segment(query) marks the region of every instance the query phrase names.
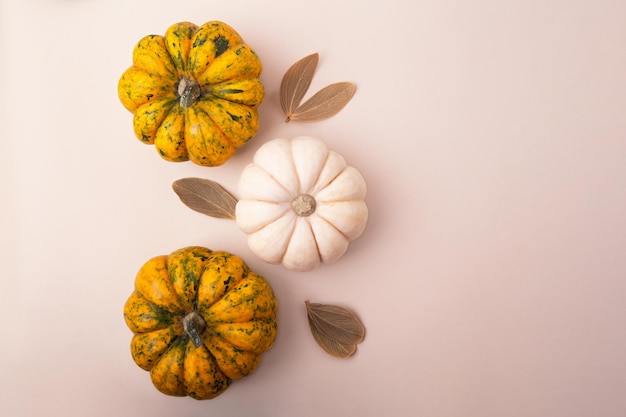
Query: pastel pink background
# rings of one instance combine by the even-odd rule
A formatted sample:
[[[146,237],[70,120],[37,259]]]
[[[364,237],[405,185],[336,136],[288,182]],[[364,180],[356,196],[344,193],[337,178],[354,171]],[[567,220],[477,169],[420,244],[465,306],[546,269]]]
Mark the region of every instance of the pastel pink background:
[[[0,0],[1,252],[2,257],[0,411],[5,416],[268,416],[589,417],[618,417],[626,414],[626,1],[457,1],[208,1]],[[128,347],[132,335],[123,322],[122,308],[139,267],[147,259],[194,243],[237,253],[273,285],[280,304],[278,339],[255,374],[232,385],[220,398],[205,402],[162,396],[152,387],[148,375],[133,364]],[[130,63],[133,44],[146,34],[163,34],[171,24],[184,19],[200,24],[217,18],[235,27],[262,58],[267,96],[261,108],[262,126],[256,138],[223,167],[212,169],[165,162],[132,135],[131,116],[117,100],[117,79]],[[254,258],[234,222],[209,218],[184,207],[170,188],[174,180],[190,176],[210,177],[233,191],[240,172],[265,140],[300,135],[318,136],[360,170],[368,184],[370,221],[364,234],[338,263],[307,273],[294,273]],[[283,123],[277,92],[283,72],[296,60],[317,50],[321,59],[311,92],[333,81],[355,81],[358,93],[334,119],[312,124]],[[342,304],[359,313],[368,333],[354,358],[344,361],[330,358],[316,346],[308,330],[304,308],[304,300]]]

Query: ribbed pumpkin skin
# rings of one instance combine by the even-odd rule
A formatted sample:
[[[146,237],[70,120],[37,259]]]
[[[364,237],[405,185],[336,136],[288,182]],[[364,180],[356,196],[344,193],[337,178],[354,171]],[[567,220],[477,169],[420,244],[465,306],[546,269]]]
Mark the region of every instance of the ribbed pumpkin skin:
[[[260,258],[271,263],[280,263],[287,268],[296,271],[311,271],[323,263],[333,263],[343,256],[351,242],[363,234],[368,218],[368,209],[365,199],[367,191],[365,180],[355,168],[349,165],[341,155],[327,148],[324,142],[313,137],[301,136],[291,139],[278,138],[266,142],[256,151],[252,162],[243,169],[238,186],[239,199],[236,205],[235,219],[241,230],[247,234],[249,247]]]
[[[161,157],[168,161],[177,162],[190,160],[198,165],[209,166],[222,165],[244,144],[255,135],[259,127],[258,107],[264,98],[264,88],[259,79],[262,69],[261,61],[235,30],[223,22],[211,21],[199,27],[189,22],[176,23],[167,30],[164,36],[150,35],[143,38],[137,43],[133,51],[133,64],[122,75],[118,84],[119,99],[126,108],[134,114],[133,121],[134,132],[138,139],[147,144],[154,144]]]
[[[124,317],[127,325],[134,334],[131,343],[131,353],[136,365],[149,372],[154,386],[164,394],[175,396],[189,396],[196,399],[210,399],[219,395],[235,380],[250,374],[257,368],[262,353],[270,349],[275,339],[277,327],[276,319],[277,303],[272,289],[262,277],[251,271],[241,258],[225,252],[194,246],[181,249],[170,254],[152,258],[141,267],[135,279],[135,289],[124,305]],[[199,327],[201,342],[197,347],[185,326],[185,321],[191,317],[198,319],[203,324]]]

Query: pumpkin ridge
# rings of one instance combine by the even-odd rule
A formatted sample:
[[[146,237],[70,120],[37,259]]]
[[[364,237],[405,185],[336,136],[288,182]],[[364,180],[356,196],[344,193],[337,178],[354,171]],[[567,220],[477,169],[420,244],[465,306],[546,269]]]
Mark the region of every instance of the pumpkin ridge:
[[[331,222],[327,219],[318,213],[317,212],[316,217],[319,219],[330,226],[335,230],[342,236],[348,240],[350,240],[348,236],[344,233]],[[315,232],[313,228],[312,227],[314,238],[315,236]]]
[[[296,197],[295,196],[291,191],[274,176],[269,172],[262,167],[258,166],[261,169],[275,182],[289,194],[291,199]],[[283,201],[286,202],[291,202],[289,201]]]
[[[190,22],[180,22],[170,26],[165,32],[166,48],[180,76],[187,70],[187,62],[190,49],[190,42],[193,35],[198,29],[198,26]]]
[[[185,352],[186,354],[183,361],[184,389],[186,395],[198,400],[214,398],[223,392],[232,382],[231,378],[223,372],[214,356],[208,347],[204,344],[196,348],[188,341]]]
[[[161,77],[175,81],[178,74],[175,64],[167,48],[165,37],[160,35],[147,35],[138,42],[133,50],[132,61],[134,66],[148,73],[153,73],[157,74]]]
[[[286,215],[291,208],[287,203],[283,202],[278,202],[266,200],[257,199],[255,200],[240,200],[241,204],[238,202],[239,209],[247,203],[261,203],[278,207],[283,209],[281,210],[277,210],[273,216],[266,217],[264,221],[260,221],[254,228],[246,227],[247,233],[252,233],[256,232]],[[258,212],[258,208],[254,211]]]
[[[315,196],[319,190],[316,188],[322,189],[326,186],[318,186],[318,182],[321,174],[329,160],[331,152],[329,150],[326,154],[326,155],[318,173],[317,174],[317,181],[311,185],[311,186],[307,193],[311,195],[315,198]],[[336,176],[332,179],[336,178]],[[332,182],[332,180],[328,182]]]
[[[185,109],[177,103],[170,110],[163,122],[156,131],[155,136],[155,147],[160,156],[167,161],[177,162],[181,162],[188,159],[188,155],[184,136],[179,133],[184,132],[185,126]]]
[[[188,314],[187,308],[185,308],[186,304],[185,300],[181,297],[181,294],[179,294],[179,291],[175,284],[172,280],[171,267],[168,261],[171,257],[171,254],[167,256],[166,263],[170,285],[171,285],[171,289],[173,293],[178,301],[179,305],[182,307],[184,312]]]
[[[151,259],[142,266],[136,276],[135,281],[135,290],[145,299],[149,302],[166,310],[173,314],[177,314],[182,313],[183,309],[177,294],[169,277],[169,273],[166,261],[168,256],[159,256]]]
[[[134,114],[137,108],[155,98],[159,98],[168,94],[171,88],[175,84],[174,80],[165,79],[157,74],[151,74],[146,70],[136,66],[132,65],[123,73],[118,82],[118,96],[124,107]]]
[[[367,206],[364,200],[347,200],[345,201],[322,202],[319,207],[320,211],[317,217],[327,221],[333,225],[336,229],[345,228],[341,234],[347,237],[350,242],[360,236],[363,232],[367,221],[368,213]],[[347,221],[350,218],[356,215],[362,216],[363,223],[355,223]],[[331,216],[326,218],[325,213]],[[346,205],[349,208],[346,210]]]
[[[362,201],[366,198],[366,188],[364,180],[358,171],[350,166],[348,166],[343,170],[331,181],[324,187],[319,190],[316,195],[318,201],[328,203],[339,202]]]
[[[315,191],[314,192],[313,196],[316,197],[316,195],[327,187],[335,181],[348,167],[347,166],[343,168],[338,173],[324,184],[314,184]]]
[[[295,173],[295,176],[297,180],[297,184],[296,188],[298,191],[302,191],[301,189],[302,179],[299,172],[298,173],[298,168],[295,161],[294,154],[294,141],[292,140],[293,141],[289,141],[289,147],[290,151],[289,160],[291,164],[292,172]],[[296,198],[300,193],[296,192],[296,194],[291,197]]]
[[[209,319],[208,311],[217,303],[224,299],[230,292],[233,288],[248,278],[250,272],[249,268],[242,259],[224,251],[213,252],[211,257],[205,265],[203,272],[199,277],[195,305],[194,309],[199,313],[208,328],[212,327],[215,322]],[[237,260],[241,261],[241,276],[239,277],[229,274],[227,279],[223,280],[224,276],[217,276],[213,273],[210,277],[213,279],[218,278],[217,284],[222,284],[224,288],[212,288],[213,291],[218,293],[219,297],[213,299],[212,302],[207,303],[201,302],[200,297],[205,294],[201,294],[201,289],[204,289],[203,281],[209,277],[204,275],[216,268],[218,273],[223,272],[221,270]],[[209,262],[219,262],[218,257],[222,257],[223,265],[215,265]],[[231,262],[231,259],[236,260]],[[236,273],[237,271],[230,271]]]
[[[325,144],[310,137],[303,136],[290,141],[291,155],[291,159],[293,162],[295,173],[298,179],[298,186],[299,194],[308,194],[313,196],[312,190],[319,181],[322,173],[327,163],[330,152]],[[323,155],[323,158],[319,158],[320,151]]]
[[[315,243],[316,249],[320,262],[323,262],[323,258],[322,258],[320,246],[318,236],[317,236],[313,227],[310,221],[307,221],[312,236]],[[315,216],[319,218],[321,217],[319,216]]]
[[[156,134],[156,132],[172,110],[177,101],[175,97],[168,99],[168,94],[165,94],[139,106],[133,116],[133,128],[135,135],[142,143],[153,144]],[[154,127],[151,128],[151,122],[154,122]],[[158,114],[161,109],[163,114]],[[150,107],[157,107],[153,109]],[[161,102],[163,100],[167,101]]]
[[[319,245],[317,241],[316,237],[313,231],[310,221],[308,217],[303,217],[297,216],[290,234],[287,240],[288,244],[287,243],[286,249],[281,258],[281,263],[284,264],[286,256],[291,253],[290,249],[292,245],[295,241],[294,236],[296,232],[296,229],[298,229],[297,224],[300,220],[306,223],[308,230],[312,237],[315,245],[319,262],[323,262],[321,256],[319,252]]]
[[[182,396],[186,395],[184,391],[185,384],[184,377],[184,361],[186,354],[186,346],[189,339],[185,336],[178,336],[160,356],[154,364],[150,371],[151,376],[153,383],[158,390],[168,395],[177,396]],[[176,356],[177,351],[182,351]]]
[[[260,228],[255,232],[248,234],[248,244],[252,251],[267,262],[278,263],[283,259],[289,243],[289,238],[285,236],[292,236],[296,221],[297,216],[289,209],[285,214],[272,222]],[[279,233],[278,238],[272,238],[272,232]],[[270,246],[266,245],[269,238],[274,243]],[[266,251],[271,247],[271,252]]]
[[[222,128],[215,120],[209,112],[203,107],[197,105],[194,106],[196,110],[202,113],[208,117],[216,128],[228,142],[228,144],[236,148],[233,143],[231,138]],[[212,101],[212,97],[208,97],[204,93],[204,89],[202,94],[198,101],[207,102]]]
[[[203,95],[231,101],[231,102],[247,106],[253,109],[257,109],[264,98],[265,91],[263,85],[258,78],[248,77],[243,78],[235,78],[218,82],[219,83],[210,84],[203,87]],[[244,95],[245,98],[238,97],[237,94]]]
[[[223,22],[217,21],[210,21],[202,25],[196,30],[191,39],[190,50],[187,67],[198,79],[214,61],[227,50],[244,42],[240,35],[231,27]],[[205,55],[199,53],[206,48]]]
[[[214,95],[207,94],[202,97],[201,104],[211,119],[229,141],[230,145],[237,149],[242,146],[253,137],[260,123],[257,107],[237,102],[236,101]]]
[[[200,279],[208,261],[213,256],[214,252],[209,249],[198,246],[190,246],[178,250],[170,254],[166,261],[169,276],[175,293],[179,299],[180,304],[185,308],[185,312],[188,314],[197,309],[196,303],[199,283]]]
[[[214,59],[208,67],[202,73],[198,75],[198,81],[207,86],[219,84],[228,81],[232,81],[250,78],[258,79],[262,72],[262,64],[259,58],[249,45],[243,43],[239,43],[224,51],[224,53]]]
[[[241,323],[234,322],[232,323],[218,323],[214,328],[213,334],[234,348],[243,352],[259,354],[270,349],[274,341],[277,328],[275,321],[271,318],[257,318]],[[246,337],[252,339],[253,345],[250,340],[246,340]],[[245,336],[242,340],[240,336]]]
[[[261,354],[241,349],[231,344],[216,332],[212,332],[205,340],[205,346],[213,359],[223,373],[228,377],[234,380],[239,379],[253,372],[257,367],[261,359]],[[242,355],[244,357],[243,363],[240,364]]]
[[[241,192],[242,196],[248,195],[248,197],[242,197],[245,199],[257,200],[279,204],[290,204],[290,202],[295,196],[289,189],[280,182],[268,171],[259,165],[251,164],[252,170],[256,169],[260,172],[253,173],[259,181],[255,190],[268,188],[268,184],[272,187],[276,187],[276,190],[279,190],[281,195],[267,195],[266,197],[254,191],[252,196],[249,196],[250,193]]]
[[[265,279],[254,273],[249,273],[226,291],[223,296],[208,307],[201,311],[202,316],[209,328],[215,328],[220,326],[224,323],[245,323],[257,318],[268,318],[268,316],[275,316],[276,304],[273,293],[269,284]],[[255,302],[251,310],[249,303]]]
[[[286,238],[287,239],[282,239],[287,243],[283,252],[281,256],[280,261],[282,263],[288,251],[289,247],[289,243],[290,243],[295,232],[296,226],[297,218],[292,222],[292,226],[291,229]]]
[[[146,333],[166,328],[172,326],[177,321],[175,315],[166,309],[156,304],[151,302],[143,296],[140,292],[135,290],[127,300],[124,307],[124,318],[127,325],[134,333]]]
[[[150,371],[161,356],[179,336],[175,326],[165,327],[165,328],[143,333],[135,333],[131,341],[130,350],[133,361],[143,370]]]
[[[317,200],[320,206],[325,204],[342,203],[350,203],[354,202],[354,203],[362,201],[364,201],[357,198],[348,198],[344,199],[324,200]]]
[[[203,108],[197,103],[186,110],[185,115],[186,119],[185,132],[186,137],[185,141],[187,148],[189,159],[197,164],[206,166],[219,165],[224,162],[236,151],[236,147],[228,136],[221,130],[217,124]]]

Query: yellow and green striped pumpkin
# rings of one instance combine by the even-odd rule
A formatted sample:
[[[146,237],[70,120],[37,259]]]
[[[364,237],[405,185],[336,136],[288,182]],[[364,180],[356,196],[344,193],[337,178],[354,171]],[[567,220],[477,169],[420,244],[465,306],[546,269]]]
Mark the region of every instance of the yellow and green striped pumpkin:
[[[189,396],[196,399],[211,399],[221,394],[233,381],[250,374],[257,368],[263,353],[271,348],[275,339],[277,328],[276,316],[277,304],[272,288],[264,278],[251,271],[242,259],[229,253],[196,246],[191,246],[148,260],[140,269],[135,280],[135,289],[124,305],[124,317],[127,325],[134,334],[131,343],[132,358],[139,367],[149,372],[154,386],[162,393],[174,396]]]
[[[135,46],[132,57],[133,63],[122,75],[118,84],[118,96],[124,107],[134,114],[133,119],[134,132],[138,139],[147,144],[154,144],[158,152],[165,160],[176,162],[189,160],[202,166],[218,166],[224,163],[243,145],[256,134],[259,127],[258,107],[264,98],[264,88],[259,78],[262,71],[261,60],[233,28],[220,21],[212,21],[199,26],[189,22],[180,22],[169,27],[164,36],[156,35],[145,36]]]

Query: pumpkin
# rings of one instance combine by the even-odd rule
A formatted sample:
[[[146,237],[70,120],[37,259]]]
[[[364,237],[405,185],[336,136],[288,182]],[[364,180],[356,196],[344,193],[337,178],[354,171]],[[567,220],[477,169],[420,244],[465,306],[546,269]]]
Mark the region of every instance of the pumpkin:
[[[275,338],[277,327],[276,319],[277,303],[271,287],[264,278],[251,271],[241,258],[223,251],[214,251],[200,246],[190,246],[149,260],[140,268],[135,280],[135,289],[124,305],[124,317],[127,325],[134,334],[131,343],[132,358],[139,367],[149,372],[154,386],[164,394],[175,396],[189,396],[195,399],[211,399],[222,393],[232,382],[252,373],[258,366],[262,353],[271,348]]]
[[[368,209],[364,200],[366,196],[366,184],[360,173],[353,167],[349,166],[341,155],[327,148],[323,141],[310,137],[303,136],[292,139],[275,139],[265,143],[256,152],[251,163],[244,168],[238,183],[239,198],[235,210],[235,219],[240,229],[246,234],[251,251],[267,262],[283,264],[286,268],[297,271],[310,271],[325,263],[335,262],[346,252],[349,244],[363,233],[368,219]]]
[[[234,152],[256,134],[259,127],[258,107],[264,98],[264,88],[259,79],[262,69],[261,61],[235,30],[223,22],[211,21],[199,27],[192,23],[186,22],[177,23],[168,28],[164,36],[150,35],[141,39],[134,48],[132,58],[133,64],[123,73],[118,84],[118,94],[122,105],[133,114],[133,125],[135,134],[139,140],[147,144],[154,144],[161,157],[168,161],[176,162],[189,160],[202,166],[218,166],[226,162]]]

